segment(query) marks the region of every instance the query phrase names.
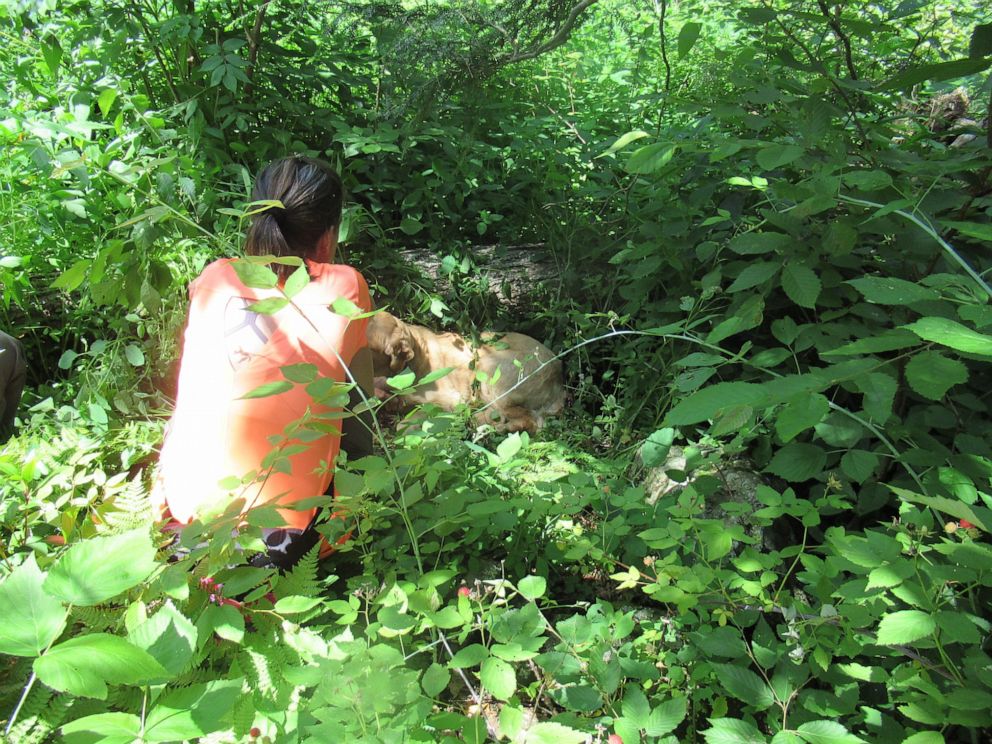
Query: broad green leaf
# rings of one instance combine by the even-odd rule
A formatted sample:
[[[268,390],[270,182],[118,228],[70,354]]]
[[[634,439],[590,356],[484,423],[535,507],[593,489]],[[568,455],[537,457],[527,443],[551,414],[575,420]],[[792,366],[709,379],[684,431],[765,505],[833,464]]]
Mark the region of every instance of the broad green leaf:
[[[137,367],[143,366],[145,362],[145,357],[143,351],[135,344],[128,344],[125,348],[125,356],[127,360],[132,366]]]
[[[992,23],[983,23],[975,26],[973,30],[969,45],[969,57],[972,59],[979,59],[992,55]]]
[[[239,399],[251,399],[262,398],[281,394],[293,389],[294,385],[290,381],[283,380],[266,383],[255,388],[244,395]]]
[[[642,691],[636,687],[631,686],[626,689],[623,699],[622,706],[623,716],[635,725],[638,729],[642,729],[646,727],[648,722],[651,710],[650,706],[646,697]]]
[[[687,711],[687,702],[685,697],[675,697],[660,704],[652,711],[644,727],[648,736],[653,737],[662,736],[674,730],[685,718]]]
[[[147,578],[156,569],[155,550],[149,537],[147,528],[139,528],[117,535],[94,537],[75,544],[62,556],[49,572],[43,586],[48,593],[68,603],[80,606],[92,606],[103,602],[135,586]]]
[[[864,191],[877,191],[891,187],[893,182],[891,176],[884,171],[874,170],[856,170],[844,174],[843,179],[844,185]]]
[[[875,336],[862,338],[828,351],[820,352],[821,356],[840,356],[879,353],[907,348],[921,344],[916,334],[900,329],[893,329]]]
[[[794,245],[795,239],[783,233],[769,232],[755,232],[742,233],[731,240],[728,246],[732,251],[742,255],[754,255],[782,251]]]
[[[820,721],[811,721],[800,725],[796,730],[799,736],[808,744],[863,744],[863,740],[849,733],[845,727],[834,721],[818,720]]]
[[[421,680],[421,684],[426,694],[430,697],[437,697],[441,692],[447,688],[450,680],[450,672],[439,664],[433,663],[424,673]]]
[[[938,401],[942,399],[951,387],[967,382],[969,377],[967,368],[961,361],[949,358],[937,351],[923,351],[913,356],[905,367],[906,380],[910,387],[918,394],[928,399]]]
[[[447,367],[432,371],[416,382],[419,385],[425,385],[430,384],[446,376],[455,369],[452,367]]]
[[[137,647],[145,650],[167,670],[170,679],[183,672],[190,661],[197,646],[197,631],[192,622],[176,609],[171,601],[167,601],[155,614],[133,629],[129,635],[129,640]]]
[[[416,235],[424,229],[424,225],[417,219],[409,217],[405,217],[401,220],[400,227],[399,225],[401,231],[410,236]]]
[[[804,151],[802,147],[795,145],[787,145],[773,144],[758,151],[756,155],[756,160],[759,166],[764,170],[772,170],[791,163],[803,155]]]
[[[306,612],[320,605],[323,601],[321,597],[310,597],[295,595],[281,598],[276,603],[273,608],[276,613],[283,614],[296,614]]]
[[[733,408],[744,405],[755,407],[762,405],[766,398],[763,388],[758,384],[739,382],[728,382],[715,384],[694,393],[674,406],[666,415],[666,422],[675,426],[680,426],[697,423],[713,419]]]
[[[702,26],[699,22],[686,22],[681,28],[677,38],[677,49],[680,57],[685,57],[692,49],[699,37]]]
[[[368,316],[371,313],[366,313],[352,301],[345,297],[339,297],[332,302],[330,307],[333,312],[353,320]]]
[[[806,443],[792,442],[778,450],[767,467],[768,471],[791,482],[800,482],[811,479],[821,473],[826,463],[826,453],[823,449],[816,445]]]
[[[855,384],[859,391],[863,393],[863,409],[876,424],[884,423],[892,414],[894,400],[898,385],[894,378],[882,372],[865,375],[855,380]]]
[[[931,614],[918,610],[903,610],[883,615],[879,624],[877,634],[877,643],[881,645],[902,645],[909,644],[933,634],[936,628],[936,622]]]
[[[134,714],[119,712],[110,712],[91,715],[76,719],[62,726],[61,731],[64,741],[68,744],[78,741],[88,743],[98,741],[107,744],[128,744],[141,738],[142,727],[140,718]]]
[[[924,65],[912,68],[896,75],[882,85],[881,90],[905,89],[926,81],[941,81],[971,75],[981,71],[992,65],[992,59],[988,58],[970,59],[965,58],[944,62]]]
[[[403,390],[412,386],[416,380],[416,375],[411,370],[386,379],[386,384],[395,390]]]
[[[117,90],[108,88],[101,92],[97,100],[102,115],[104,119],[108,118],[111,109],[118,95]]]
[[[136,684],[169,677],[168,672],[151,655],[120,637],[102,633],[74,637],[53,647],[43,656],[34,661],[34,670],[40,680],[51,688],[81,696],[105,699],[107,694],[107,684]]]
[[[247,287],[252,288],[271,289],[276,287],[278,283],[278,276],[268,266],[243,259],[235,259],[230,263],[241,283]]]
[[[863,450],[854,449],[846,451],[840,462],[843,473],[854,482],[861,483],[868,479],[877,469],[879,462],[879,457],[875,453]]]
[[[813,394],[801,396],[789,402],[779,413],[775,420],[775,429],[782,441],[787,443],[804,431],[813,427],[824,419],[829,412],[829,400],[821,394]]]
[[[78,288],[83,282],[92,263],[91,259],[82,259],[77,261],[67,270],[63,272],[52,282],[51,287],[54,289],[60,289],[67,292],[71,292]]]
[[[920,731],[902,740],[901,744],[946,744],[944,736],[939,731]]]
[[[677,146],[667,143],[656,143],[636,149],[630,156],[626,164],[626,169],[629,173],[638,174],[648,174],[656,172],[669,163],[675,152]]]
[[[37,656],[59,637],[65,626],[68,611],[59,600],[45,592],[42,585],[45,577],[36,564],[34,554],[30,553],[27,559],[0,584],[0,653],[18,656]]]
[[[960,352],[992,357],[992,336],[982,334],[954,321],[945,318],[935,317],[925,317],[903,327],[911,331],[924,340],[942,345]]]
[[[605,151],[596,157],[597,158],[608,156],[618,151],[634,141],[650,135],[642,130],[635,130],[625,134],[620,137]]]
[[[196,739],[230,727],[229,713],[242,696],[243,678],[217,680],[174,690],[163,695],[151,709],[146,720],[143,740],[152,744]]]
[[[488,657],[489,653],[485,646],[478,644],[472,644],[461,649],[455,653],[448,664],[452,668],[466,668],[475,666],[479,664]]]
[[[506,463],[519,453],[523,446],[523,440],[519,432],[516,432],[507,436],[497,447],[497,455],[502,463]]]
[[[964,519],[986,532],[990,531],[983,519],[968,505],[958,500],[940,496],[933,497],[917,494],[907,490],[893,486],[887,486],[903,500],[923,505],[949,515],[958,520]]]
[[[977,618],[966,613],[941,610],[936,613],[935,617],[937,625],[941,632],[941,640],[945,643],[953,643],[973,644],[981,642],[981,634],[976,623]]]
[[[770,279],[778,272],[781,267],[781,262],[772,261],[774,262],[755,262],[750,264],[741,271],[726,291],[732,293],[745,290],[764,283]]]
[[[897,562],[884,565],[873,569],[868,575],[866,590],[877,588],[889,588],[897,586],[914,574],[915,568],[912,562],[907,560],[898,560]]]
[[[821,280],[812,269],[802,264],[790,263],[783,267],[781,281],[782,287],[788,297],[799,306],[812,309],[815,305],[822,288]]]
[[[275,314],[289,305],[289,300],[283,297],[272,297],[260,300],[249,305],[246,309],[252,312],[267,315]]]
[[[57,38],[50,34],[40,45],[43,57],[50,77],[54,79],[58,79],[58,68],[63,55],[63,51]]]
[[[601,694],[593,687],[589,685],[577,684],[575,685],[563,685],[551,691],[550,695],[555,702],[568,710],[586,713],[590,713],[603,707],[603,699]]]
[[[282,366],[280,370],[285,378],[292,382],[303,384],[308,384],[312,382],[316,379],[318,370],[314,364],[308,363],[300,363]]]
[[[663,464],[667,458],[676,434],[675,428],[667,427],[655,431],[646,439],[640,450],[641,459],[645,467],[652,468]]]
[[[981,241],[992,242],[992,223],[982,223],[951,221],[942,221],[942,224],[953,229],[961,234],[975,239]]]
[[[310,280],[309,270],[305,265],[301,265],[286,279],[283,291],[287,298],[292,299],[297,295],[309,284]]]
[[[848,280],[847,283],[852,285],[868,302],[889,305],[907,305],[918,302],[939,299],[940,294],[935,290],[916,283],[893,277],[866,276],[858,279]]]
[[[713,668],[716,673],[716,679],[732,696],[759,710],[763,710],[775,704],[775,697],[770,687],[759,675],[747,668],[732,664],[714,664]]]
[[[243,639],[245,631],[245,622],[243,616],[234,606],[226,605],[208,605],[197,621],[197,629],[205,640],[209,634],[215,634],[220,638],[240,644]]]
[[[542,722],[534,725],[527,730],[526,739],[526,744],[581,744],[587,741],[588,737],[586,733],[580,732],[561,724],[552,722]]]
[[[535,600],[545,595],[547,587],[547,582],[545,578],[540,576],[528,576],[520,580],[517,587],[522,596],[531,601]]]
[[[724,718],[714,719],[708,719],[711,727],[701,732],[707,744],[767,744],[767,739],[751,724],[739,719]]]
[[[497,698],[501,700],[508,700],[516,690],[516,677],[513,669],[507,662],[495,657],[490,657],[481,662],[480,679],[484,687]]]

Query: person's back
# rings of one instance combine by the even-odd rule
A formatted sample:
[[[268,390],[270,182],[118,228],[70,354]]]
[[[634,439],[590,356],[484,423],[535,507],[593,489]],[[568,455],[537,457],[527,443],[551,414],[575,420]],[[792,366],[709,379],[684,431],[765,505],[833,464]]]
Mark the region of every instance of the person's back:
[[[262,289],[246,287],[229,258],[211,263],[190,286],[190,307],[180,371],[176,406],[163,447],[153,497],[164,514],[180,524],[222,512],[236,498],[244,499],[243,510],[267,504],[277,506],[283,523],[278,539],[310,531],[305,547],[315,544],[313,499],[329,492],[343,428],[349,456],[368,448],[369,434],[351,418],[342,419],[341,387],[353,376],[371,389],[371,365],[366,347],[365,319],[351,320],[330,310],[329,305],[342,297],[366,312],[371,306],[367,285],[355,269],[332,263],[340,211],[340,182],[328,166],[318,161],[293,158],[275,162],[260,175],[252,198],[282,202],[285,207],[256,214],[245,249],[252,255],[303,258],[311,279],[289,304],[271,315],[253,311],[254,302],[285,297],[279,288]],[[259,387],[293,380],[293,387],[261,398],[250,395]],[[297,267],[274,264],[282,281]],[[306,509],[292,508],[300,500],[310,501]]]
[[[14,423],[18,406],[22,395],[26,374],[26,363],[22,347],[19,341],[5,332],[0,331],[0,444],[5,443],[13,433]]]

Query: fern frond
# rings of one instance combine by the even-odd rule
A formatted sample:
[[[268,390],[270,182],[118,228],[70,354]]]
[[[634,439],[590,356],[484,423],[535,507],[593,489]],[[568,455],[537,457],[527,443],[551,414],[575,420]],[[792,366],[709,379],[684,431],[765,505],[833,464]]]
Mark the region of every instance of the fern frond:
[[[320,595],[321,585],[317,578],[318,572],[320,543],[318,543],[302,557],[289,573],[280,578],[278,588],[280,596],[297,596],[314,597]]]
[[[53,692],[48,688],[36,683],[29,693],[20,709],[16,723],[11,729],[8,735],[8,741],[12,744],[20,744],[27,741],[35,728],[42,721],[41,717],[46,707],[53,696]]]
[[[138,476],[125,484],[122,489],[109,500],[108,509],[101,514],[102,518],[110,528],[109,533],[119,533],[149,524],[153,519],[150,493]]]

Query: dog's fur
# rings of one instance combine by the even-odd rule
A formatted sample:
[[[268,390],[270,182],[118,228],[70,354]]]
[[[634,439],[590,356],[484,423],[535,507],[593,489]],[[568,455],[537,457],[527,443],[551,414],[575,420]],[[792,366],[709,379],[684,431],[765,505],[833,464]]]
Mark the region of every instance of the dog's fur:
[[[371,318],[368,329],[368,340],[373,359],[373,369],[377,378],[398,373],[407,367],[416,374],[418,380],[433,371],[451,367],[452,371],[437,381],[421,386],[404,398],[409,405],[430,403],[451,411],[461,402],[474,407],[493,403],[475,415],[480,424],[491,424],[499,431],[536,431],[543,426],[546,417],[560,414],[565,402],[561,363],[548,348],[533,338],[520,333],[482,334],[482,345],[475,348],[461,336],[453,333],[436,333],[425,327],[407,324],[386,312],[380,312]],[[483,372],[487,381],[477,382],[476,371]],[[511,391],[524,377],[528,379]],[[498,369],[500,377],[492,382]]]

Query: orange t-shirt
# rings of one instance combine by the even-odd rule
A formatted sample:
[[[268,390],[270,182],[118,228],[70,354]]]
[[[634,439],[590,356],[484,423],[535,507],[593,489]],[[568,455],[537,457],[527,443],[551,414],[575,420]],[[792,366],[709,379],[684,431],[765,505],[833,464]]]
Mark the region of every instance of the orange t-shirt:
[[[276,289],[253,289],[242,284],[228,258],[211,263],[190,286],[190,307],[181,362],[176,406],[160,456],[160,466],[153,493],[154,504],[183,524],[205,514],[221,512],[233,498],[244,497],[247,507],[273,503],[281,507],[326,493],[333,474],[333,464],[340,448],[340,408],[316,403],[305,381],[273,396],[243,399],[244,395],[264,384],[285,381],[283,366],[307,363],[316,366],[319,389],[331,386],[318,380],[348,381],[342,363],[349,365],[356,351],[366,345],[366,319],[351,320],[330,310],[329,304],[344,297],[365,312],[372,309],[367,284],[359,272],[345,265],[308,262],[311,282],[293,298],[293,304],[270,315],[252,313],[247,306],[260,300],[284,296]],[[288,528],[304,529],[317,509],[278,509]],[[263,464],[273,450],[273,442],[304,416],[314,417],[279,447],[288,455]],[[255,472],[256,480],[230,490],[230,477],[243,478]]]

